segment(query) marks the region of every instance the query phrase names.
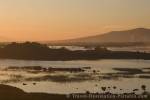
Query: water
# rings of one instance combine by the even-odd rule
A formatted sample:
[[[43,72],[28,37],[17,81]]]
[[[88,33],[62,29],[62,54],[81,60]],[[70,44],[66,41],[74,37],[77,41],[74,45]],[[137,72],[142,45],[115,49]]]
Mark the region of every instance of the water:
[[[55,49],[59,49],[64,47],[65,48],[73,51],[78,50],[87,50],[91,49],[92,50],[94,48],[86,48],[82,46],[49,46],[49,48]]]
[[[111,87],[111,91],[110,89],[109,91],[117,93],[126,92],[132,92],[132,90],[136,88],[140,89],[140,86],[144,84],[145,85],[147,86],[147,91],[149,91],[150,93],[150,85],[149,87],[150,82],[149,78],[140,78],[137,76],[141,75],[145,75],[150,76],[150,73],[138,73],[135,75],[131,75],[131,78],[116,76],[112,78],[111,77],[113,76],[109,76],[109,78],[103,78],[99,76],[107,76],[110,72],[112,75],[119,71],[113,70],[113,68],[128,68],[145,70],[149,72],[150,71],[142,68],[150,68],[149,63],[150,65],[150,60],[123,60],[125,59],[119,60],[112,60],[114,59],[106,60],[97,60],[89,61],[85,60],[71,61],[35,61],[19,60],[15,60],[1,59],[0,62],[1,69],[0,72],[0,81],[1,83],[10,85],[15,86],[22,89],[27,92],[37,92],[56,93],[60,94],[75,93],[84,93],[87,91],[94,92],[103,92],[101,89],[102,86]],[[90,67],[92,68],[84,72],[71,73],[67,72],[60,72],[50,73],[44,72],[32,73],[25,70],[14,70],[16,71],[8,70],[3,70],[10,66],[16,66],[20,67],[27,66],[41,66],[46,68],[51,67],[55,67],[62,68],[67,67],[65,68],[70,68],[75,67],[73,68],[84,67]],[[40,78],[39,80],[39,77],[43,77],[47,76],[50,75],[50,79]],[[94,73],[93,74],[93,70],[99,71],[100,72]],[[117,86],[117,89],[112,89],[113,86]],[[59,78],[63,79],[65,75],[67,78],[65,76],[65,80],[60,80]],[[142,92],[142,90],[141,89],[140,91],[136,93]],[[23,83],[25,83],[28,85],[23,85]],[[36,85],[32,84],[36,82]],[[33,80],[28,80],[31,79]]]
[[[132,47],[112,47],[108,48],[109,50],[116,51],[125,51],[138,52],[136,51],[141,52],[145,52],[150,53],[150,46],[137,46],[139,47],[135,46],[130,46]]]
[[[117,51],[125,51],[138,52],[136,51],[141,52],[145,52],[150,53],[150,46],[131,46],[129,47],[108,47],[108,50]],[[90,47],[76,46],[48,46],[51,48],[55,49],[59,49],[64,47],[68,49],[73,51],[78,50],[94,50],[94,47]]]

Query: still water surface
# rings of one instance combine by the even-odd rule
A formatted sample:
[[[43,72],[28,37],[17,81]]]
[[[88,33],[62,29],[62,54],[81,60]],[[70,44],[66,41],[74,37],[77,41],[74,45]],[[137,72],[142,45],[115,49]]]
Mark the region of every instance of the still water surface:
[[[61,94],[74,93],[85,93],[86,91],[95,92],[104,92],[101,90],[101,86],[110,87],[112,88],[106,91],[116,92],[114,93],[131,92],[134,88],[140,89],[140,86],[144,84],[145,85],[147,86],[147,91],[149,91],[150,93],[150,78],[139,78],[140,74],[133,75],[131,75],[136,77],[120,77],[116,79],[115,77],[111,78],[109,75],[110,78],[98,78],[102,75],[106,75],[109,73],[116,73],[117,71],[112,69],[115,68],[126,68],[139,69],[143,70],[145,68],[150,68],[150,60],[123,60],[125,59],[119,60],[112,60],[114,59],[106,60],[97,60],[89,61],[85,60],[71,61],[37,61],[17,60],[1,59],[0,62],[0,81],[1,83],[10,85],[18,87],[22,89],[27,92],[36,92],[57,93]],[[38,73],[30,73],[26,71],[22,70],[11,71],[9,70],[3,70],[6,68],[11,66],[16,66],[20,67],[25,66],[41,66],[46,68],[51,67],[55,67],[62,68],[67,67],[65,68],[70,68],[75,67],[73,68],[86,67],[91,67],[91,69],[85,72],[73,73],[64,72],[46,73],[42,72]],[[67,79],[64,81],[58,79],[60,78],[68,75],[69,76],[76,77],[68,81]],[[44,76],[47,75],[51,75],[51,80],[45,79],[47,80],[43,79],[37,80],[38,77]],[[149,72],[147,73],[141,73],[141,75],[143,75],[150,76],[150,70],[145,70]],[[97,74],[93,73],[93,70],[99,71]],[[31,80],[25,80],[25,78],[34,78]],[[112,89],[113,85],[117,87],[117,89]],[[18,80],[13,81],[14,77]],[[142,90],[138,90],[140,91],[136,93],[142,92]],[[56,82],[55,77],[58,78]],[[82,78],[86,78],[83,81]],[[27,85],[23,85],[24,82]],[[36,82],[36,85],[32,84]]]

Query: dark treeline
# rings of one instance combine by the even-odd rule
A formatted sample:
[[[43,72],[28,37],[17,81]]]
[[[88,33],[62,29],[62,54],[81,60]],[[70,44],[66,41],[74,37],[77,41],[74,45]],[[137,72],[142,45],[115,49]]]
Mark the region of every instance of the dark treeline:
[[[15,43],[11,43],[4,46],[0,47],[0,58],[3,59],[17,59],[34,60],[87,60],[104,59],[150,59],[150,53],[131,52],[123,51],[110,51],[105,48],[97,47],[96,46],[95,50],[81,50],[71,51],[65,48],[56,49],[52,49],[50,48],[46,45],[41,44],[33,42],[17,43],[13,42]]]

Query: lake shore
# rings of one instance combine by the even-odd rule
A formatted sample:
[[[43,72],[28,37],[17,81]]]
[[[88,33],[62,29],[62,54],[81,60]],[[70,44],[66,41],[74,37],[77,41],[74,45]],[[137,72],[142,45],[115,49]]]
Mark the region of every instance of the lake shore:
[[[3,100],[44,100],[42,99],[47,100],[100,100],[98,99],[107,100],[114,100],[114,98],[106,98],[106,96],[110,96],[114,97],[114,96],[116,97],[115,100],[142,100],[140,99],[145,100],[149,100],[150,98],[149,94],[146,94],[146,93],[143,95],[137,95],[133,93],[116,94],[112,94],[107,92],[108,93],[89,93],[88,91],[85,93],[79,93],[67,95],[63,94],[56,94],[40,93],[29,93],[25,92],[22,90],[18,88],[6,85],[0,84],[0,99]],[[131,96],[131,98],[125,98],[127,99],[120,97],[119,96],[119,95],[126,96]],[[100,96],[101,98],[97,97]],[[136,99],[135,97],[136,95]],[[94,97],[91,97],[92,96]],[[104,97],[101,97],[102,96]]]

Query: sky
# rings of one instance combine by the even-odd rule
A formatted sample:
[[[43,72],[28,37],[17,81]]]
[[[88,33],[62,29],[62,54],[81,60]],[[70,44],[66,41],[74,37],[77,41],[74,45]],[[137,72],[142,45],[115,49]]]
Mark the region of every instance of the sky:
[[[42,41],[61,40],[75,38],[95,35],[105,33],[111,31],[123,30],[141,27],[150,28],[150,0],[0,0],[0,41]]]

